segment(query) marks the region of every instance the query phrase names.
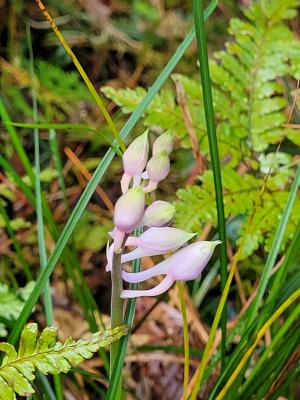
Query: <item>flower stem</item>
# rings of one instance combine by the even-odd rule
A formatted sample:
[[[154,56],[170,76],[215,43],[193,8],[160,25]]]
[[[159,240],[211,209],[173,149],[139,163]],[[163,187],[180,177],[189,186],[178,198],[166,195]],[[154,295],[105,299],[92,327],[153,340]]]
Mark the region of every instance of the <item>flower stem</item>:
[[[111,328],[117,327],[123,324],[123,302],[121,297],[121,293],[123,288],[122,281],[121,256],[122,253],[113,253],[112,267],[111,278],[112,284],[111,307]],[[112,374],[113,368],[116,358],[118,351],[119,342],[117,341],[112,344],[110,350],[110,377]]]
[[[180,300],[182,317],[183,319],[183,324],[184,346],[184,373],[183,390],[183,394],[182,398],[185,400],[188,399],[188,393],[189,371],[189,361],[190,363],[189,356],[189,338],[188,325],[186,309],[185,291],[185,287],[183,282],[177,282],[177,287]]]

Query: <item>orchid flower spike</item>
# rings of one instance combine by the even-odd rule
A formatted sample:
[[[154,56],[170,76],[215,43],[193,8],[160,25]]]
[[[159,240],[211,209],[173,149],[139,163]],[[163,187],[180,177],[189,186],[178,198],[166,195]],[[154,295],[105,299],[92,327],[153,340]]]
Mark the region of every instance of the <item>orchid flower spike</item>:
[[[169,227],[162,227],[158,228],[152,227],[143,233],[138,237],[129,237],[124,246],[136,246],[136,249],[128,253],[122,255],[121,259],[121,263],[128,262],[142,257],[166,254],[170,252],[175,251],[181,247],[191,239],[196,234],[192,233],[188,233],[180,229]],[[107,271],[111,270],[112,260],[112,246],[107,249],[107,257],[108,263],[106,269]]]
[[[114,251],[120,254],[122,244],[126,233],[130,233],[132,231],[138,226],[142,219],[144,214],[145,204],[145,195],[141,188],[137,187],[138,188],[132,188],[130,189],[118,199],[115,206],[114,219],[115,228],[114,233]]]
[[[166,132],[159,136],[155,141],[153,145],[152,151],[153,155],[157,154],[162,151],[166,151],[169,156],[171,152],[172,152],[174,144],[174,133],[170,131],[166,131]]]
[[[165,201],[158,200],[149,205],[145,211],[142,224],[148,227],[160,227],[169,225],[173,219],[175,214],[175,207],[171,204]]]
[[[124,173],[122,177],[121,182],[122,193],[124,193],[128,190],[130,182],[132,177],[139,177],[142,173],[146,165],[148,157],[149,146],[148,139],[148,130],[143,134],[141,135],[132,142],[124,153],[122,159],[123,157],[123,165]]]
[[[123,271],[123,278],[126,282],[135,283],[141,282],[158,275],[166,275],[166,277],[154,288],[146,290],[123,290],[121,297],[124,298],[132,298],[144,296],[156,296],[168,290],[175,281],[186,281],[193,280],[200,276],[203,270],[209,261],[216,246],[222,242],[218,241],[201,241],[189,245],[180,250],[165,260],[153,267],[141,272],[133,273],[128,273]]]
[[[156,154],[151,158],[147,164],[146,169],[147,176],[149,180],[148,186],[144,187],[144,192],[150,192],[156,189],[159,182],[166,178],[170,170],[170,162],[167,151],[164,150]]]

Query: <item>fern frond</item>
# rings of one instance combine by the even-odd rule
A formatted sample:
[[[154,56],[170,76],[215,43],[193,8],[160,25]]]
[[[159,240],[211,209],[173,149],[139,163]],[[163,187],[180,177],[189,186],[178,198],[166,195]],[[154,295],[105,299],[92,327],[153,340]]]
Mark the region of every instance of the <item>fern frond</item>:
[[[120,327],[100,333],[95,333],[87,340],[81,340],[75,341],[70,337],[63,343],[57,342],[57,329],[54,327],[48,327],[44,329],[40,336],[38,336],[38,327],[36,323],[30,323],[23,330],[21,336],[18,351],[9,343],[0,343],[0,351],[5,353],[0,369],[0,400],[12,400],[16,399],[16,393],[21,396],[27,396],[35,392],[31,384],[35,377],[34,373],[37,370],[44,374],[52,374],[67,373],[73,366],[77,365],[84,360],[92,357],[94,353],[98,351],[100,347],[106,347],[126,334],[127,330],[125,326]]]
[[[26,301],[34,286],[34,282],[30,282],[23,288],[21,288],[16,291],[11,290],[6,284],[0,284],[0,305],[1,303],[0,312],[0,316],[6,320],[12,321],[17,319]]]
[[[222,172],[224,192],[224,198],[225,214],[226,218],[235,217],[239,215],[243,216],[242,223],[239,229],[239,233],[241,237],[247,235],[245,241],[239,240],[237,242],[243,244],[242,253],[242,259],[250,255],[262,244],[268,252],[274,237],[277,226],[287,200],[289,194],[288,190],[283,189],[286,181],[292,172],[288,168],[280,170],[269,179],[263,199],[263,201],[256,213],[249,230],[249,221],[254,206],[257,201],[261,184],[261,180],[256,178],[249,174],[245,174],[241,176],[230,167],[226,166]],[[217,217],[215,207],[215,200],[213,186],[213,179],[211,171],[206,171],[201,178],[202,186],[195,185],[187,188],[178,190],[177,195],[179,199],[175,204],[177,212],[176,215],[176,225],[183,228],[191,230],[198,233],[206,223],[212,223],[215,227],[217,224]],[[295,229],[295,222],[300,212],[300,200],[297,200],[293,208],[292,216],[285,232],[281,250],[284,248],[287,242],[292,236]],[[264,166],[267,170],[272,161],[272,157],[268,157],[268,162],[264,161]],[[283,157],[282,162],[288,163],[290,157]]]

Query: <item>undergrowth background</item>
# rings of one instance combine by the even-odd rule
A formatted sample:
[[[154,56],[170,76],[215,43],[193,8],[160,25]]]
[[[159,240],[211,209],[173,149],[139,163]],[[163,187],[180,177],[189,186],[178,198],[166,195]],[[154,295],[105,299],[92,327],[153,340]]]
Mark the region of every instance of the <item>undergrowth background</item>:
[[[208,366],[200,378],[195,375],[207,344],[220,299],[219,261],[214,258],[200,279],[187,284],[184,290],[190,345],[190,392],[201,383],[199,398],[257,399],[298,398],[300,367],[299,339],[300,335],[298,298],[300,285],[299,228],[300,203],[297,194],[299,186],[299,107],[300,52],[298,0],[277,0],[250,2],[220,1],[206,25],[212,90],[223,186],[229,268],[234,274],[226,306],[228,312],[226,358],[225,368],[220,370],[220,329],[215,332]],[[58,239],[75,207],[81,207],[80,198],[101,160],[108,169],[96,189],[77,222],[71,225],[68,244],[61,247],[59,262],[49,261],[54,269],[50,279],[54,323],[61,343],[69,336],[88,341],[77,345],[80,353],[77,364],[99,350],[90,334],[109,326],[110,277],[105,271],[105,246],[112,223],[113,205],[120,194],[121,161],[116,156],[110,164],[105,155],[115,138],[74,65],[34,2],[14,0],[0,3],[1,29],[0,180],[0,334],[4,341],[10,333],[23,328],[18,318],[33,289],[39,298],[44,286],[37,290],[35,283],[43,265],[41,257],[41,238],[44,232],[45,266],[50,255],[56,254]],[[47,8],[104,102],[119,132],[137,108],[156,79],[193,24],[192,3],[180,0],[160,1],[51,1],[46,2]],[[214,185],[197,58],[197,45],[193,40],[163,86],[142,113],[125,144],[149,126],[151,142],[167,128],[175,132],[176,139],[170,176],[159,188],[157,198],[174,202],[177,212],[174,225],[196,233],[200,239],[211,239],[217,236],[217,216]],[[128,398],[149,399],[176,399],[181,397],[184,359],[181,306],[176,286],[167,294],[157,299],[139,299],[125,366],[123,386]],[[59,381],[38,374],[33,386],[36,398],[51,398],[54,392],[57,398],[94,399],[104,398],[109,383],[107,353],[101,348],[94,358],[75,367]],[[30,373],[18,364],[21,353],[15,354],[11,347],[0,344],[0,350],[7,354],[0,369],[0,382],[7,387],[5,400],[15,392],[23,395],[30,392]],[[30,320],[38,322],[41,331],[47,324],[47,294],[30,308]],[[40,200],[41,214],[38,210],[34,130],[38,133],[41,195]],[[6,372],[7,356],[16,364],[18,386],[8,382]],[[28,351],[33,357],[32,365],[41,372],[68,372],[71,368],[43,369],[34,358],[39,349],[32,345]],[[37,327],[32,323],[22,337],[31,333],[36,341]],[[60,346],[54,331],[46,345]],[[146,268],[152,261],[147,259],[142,263]],[[84,345],[93,347],[87,354]],[[45,228],[41,225],[42,214]]]

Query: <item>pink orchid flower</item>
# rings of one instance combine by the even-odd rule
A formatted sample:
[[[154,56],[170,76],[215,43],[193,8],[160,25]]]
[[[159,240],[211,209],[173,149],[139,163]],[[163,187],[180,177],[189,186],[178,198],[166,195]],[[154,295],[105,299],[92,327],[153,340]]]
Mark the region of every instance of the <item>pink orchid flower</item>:
[[[166,277],[154,288],[146,290],[123,290],[121,297],[124,298],[132,298],[146,296],[156,296],[168,290],[175,281],[187,281],[195,279],[200,276],[203,270],[209,261],[216,246],[222,242],[218,241],[201,241],[189,245],[183,248],[165,260],[153,267],[141,272],[134,273],[130,273],[123,271],[123,278],[125,282],[136,283],[141,282],[158,275],[166,275]]]
[[[149,205],[146,209],[144,215],[142,222],[143,226],[152,227],[161,227],[169,225],[173,219],[175,214],[175,207],[171,204],[165,201],[158,200]]]
[[[171,152],[172,152],[174,144],[174,133],[170,131],[166,131],[166,132],[160,135],[155,141],[153,145],[152,151],[153,155],[154,155],[162,151],[166,151],[169,156]]]
[[[170,169],[170,162],[169,157],[167,151],[164,150],[158,153],[154,154],[147,164],[146,169],[146,175],[149,180],[148,185],[143,189],[145,193],[153,191],[157,188],[159,182],[165,179],[169,173]]]
[[[123,165],[124,173],[121,180],[121,185],[122,193],[126,193],[129,187],[130,182],[133,177],[137,181],[134,183],[139,184],[140,177],[146,165],[148,157],[149,146],[148,139],[148,129],[146,132],[135,139],[129,146],[126,150],[123,155]]]
[[[123,241],[126,233],[132,232],[140,223],[143,217],[145,208],[145,195],[141,188],[137,187],[138,188],[131,188],[117,200],[115,207],[114,218],[115,229],[114,230],[114,252],[120,252]]]
[[[186,232],[180,229],[168,227],[150,228],[138,237],[129,237],[126,241],[125,246],[135,246],[136,249],[128,253],[122,255],[121,259],[121,263],[123,263],[147,256],[160,255],[175,251],[181,247],[191,239],[196,234]],[[107,257],[108,263],[105,270],[110,272],[112,264],[113,250],[114,243],[107,250]]]

